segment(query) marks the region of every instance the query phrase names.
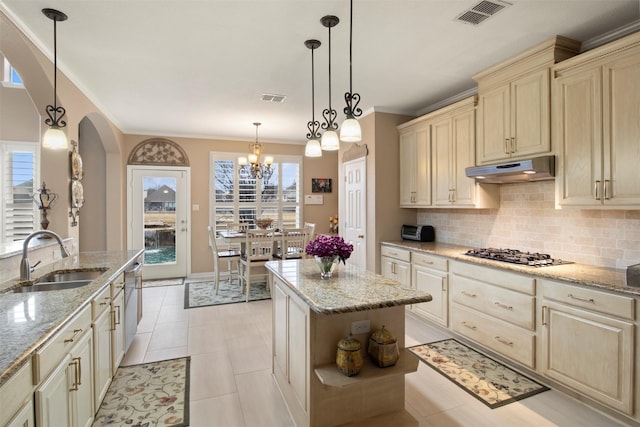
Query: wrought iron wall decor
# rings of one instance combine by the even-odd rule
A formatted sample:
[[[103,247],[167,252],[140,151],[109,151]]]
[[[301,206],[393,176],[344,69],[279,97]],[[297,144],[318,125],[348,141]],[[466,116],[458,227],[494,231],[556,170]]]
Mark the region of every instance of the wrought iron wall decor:
[[[49,223],[47,216],[48,214],[48,210],[52,208],[58,198],[58,194],[53,192],[48,188],[46,186],[45,182],[43,181],[42,185],[32,196],[35,203],[40,211],[41,221],[40,219],[41,229],[43,230],[47,230]]]
[[[189,166],[189,160],[186,153],[178,144],[171,140],[163,138],[151,138],[143,141],[136,145],[132,150],[128,159],[127,165],[151,165],[174,166]]]
[[[71,185],[70,183],[71,205],[69,216],[72,220],[71,225],[73,227],[78,226],[79,211],[84,205],[83,185],[82,185],[81,181],[83,177],[83,164],[82,159],[78,150],[78,143],[72,140],[71,143],[72,149],[70,153]]]

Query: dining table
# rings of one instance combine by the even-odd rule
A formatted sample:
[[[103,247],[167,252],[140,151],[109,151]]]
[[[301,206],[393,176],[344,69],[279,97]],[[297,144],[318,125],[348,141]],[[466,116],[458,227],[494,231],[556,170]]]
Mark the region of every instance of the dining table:
[[[223,230],[217,232],[224,242],[230,244],[235,244],[240,243],[240,249],[241,253],[245,254],[246,242],[246,233],[244,232],[228,230]],[[282,232],[278,231],[273,231],[274,239],[274,254],[277,248],[281,247],[282,243]]]

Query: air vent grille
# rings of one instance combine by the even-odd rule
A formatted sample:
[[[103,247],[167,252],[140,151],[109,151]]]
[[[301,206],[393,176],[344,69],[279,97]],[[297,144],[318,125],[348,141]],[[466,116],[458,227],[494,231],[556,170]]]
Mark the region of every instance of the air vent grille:
[[[261,99],[263,101],[267,102],[282,103],[286,99],[286,95],[268,94],[262,94]]]
[[[483,0],[471,8],[464,11],[456,17],[458,21],[474,25],[477,25],[485,20],[501,11],[511,4],[504,1],[496,0],[489,1],[487,0]]]

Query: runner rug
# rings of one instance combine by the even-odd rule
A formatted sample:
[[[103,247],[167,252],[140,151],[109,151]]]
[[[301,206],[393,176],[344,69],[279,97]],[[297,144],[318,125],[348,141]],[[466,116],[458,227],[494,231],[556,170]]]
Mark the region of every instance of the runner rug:
[[[486,356],[453,339],[446,340],[415,346],[409,348],[417,357],[429,366],[493,409],[525,398],[547,390],[548,388]]]
[[[184,282],[184,277],[178,278],[165,279],[149,280],[144,280],[142,283],[143,288],[146,287],[152,287],[171,286],[182,285]]]
[[[215,285],[213,281],[205,281],[201,282],[189,282],[185,284],[185,294],[184,309],[216,305],[238,303],[245,302],[245,295],[241,292],[240,287],[237,283],[228,284],[228,281],[220,281],[219,286],[218,295],[215,294]],[[266,283],[255,283],[251,285],[251,291],[249,301],[265,300],[271,298],[268,287]]]
[[[159,426],[183,427],[189,425],[189,389],[190,357],[174,359],[122,367],[118,369],[95,418],[93,426],[111,426],[118,425],[154,427]]]

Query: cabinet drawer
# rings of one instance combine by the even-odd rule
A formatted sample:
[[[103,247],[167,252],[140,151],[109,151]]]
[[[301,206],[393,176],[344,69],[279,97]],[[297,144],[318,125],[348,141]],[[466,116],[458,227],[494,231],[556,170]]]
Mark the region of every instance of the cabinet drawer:
[[[600,291],[543,279],[538,281],[541,285],[543,297],[579,307],[632,320],[635,320],[635,300],[632,298]]]
[[[451,308],[450,319],[450,325],[453,330],[501,354],[532,368],[535,368],[535,333],[513,326],[491,317],[454,303]]]
[[[505,271],[501,269],[494,268],[458,262],[451,262],[451,273],[486,282],[519,292],[526,293],[530,295],[535,295],[535,279],[531,277]]]
[[[4,426],[8,421],[24,404],[31,396],[33,391],[32,374],[32,365],[30,360],[24,365],[0,388],[0,425]]]
[[[33,358],[33,383],[37,385],[42,382],[67,354],[84,333],[89,330],[91,322],[91,312],[90,305],[87,304],[74,318],[49,340],[45,344],[41,349],[37,351]]]
[[[105,286],[98,296],[97,296],[91,301],[92,315],[92,320],[95,321],[100,315],[104,311],[109,307],[111,299],[110,295],[111,291],[110,286]]]
[[[428,254],[413,252],[411,257],[412,259],[412,264],[428,267],[443,271],[448,271],[448,259]]]
[[[451,299],[458,303],[475,309],[500,319],[531,330],[535,330],[535,300],[532,296],[516,292],[460,276],[453,275],[450,279],[450,291]]]
[[[411,252],[407,250],[401,249],[394,247],[385,246],[381,246],[381,255],[393,258],[400,260],[409,262],[411,257]]]
[[[111,290],[111,299],[114,299],[124,288],[124,275],[120,275],[117,279],[112,282],[110,286]]]

